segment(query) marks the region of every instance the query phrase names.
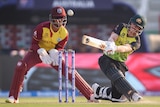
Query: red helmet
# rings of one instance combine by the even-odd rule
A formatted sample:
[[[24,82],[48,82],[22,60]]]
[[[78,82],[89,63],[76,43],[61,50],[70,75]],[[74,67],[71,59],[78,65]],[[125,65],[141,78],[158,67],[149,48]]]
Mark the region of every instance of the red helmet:
[[[54,18],[59,18],[66,17],[66,13],[64,8],[60,6],[59,6],[52,8],[51,12],[49,13],[51,13],[51,17]]]
[[[54,26],[59,28],[61,25],[65,26],[67,22],[67,17],[66,12],[64,8],[60,6],[59,6],[52,8],[49,16],[49,20],[51,21]]]

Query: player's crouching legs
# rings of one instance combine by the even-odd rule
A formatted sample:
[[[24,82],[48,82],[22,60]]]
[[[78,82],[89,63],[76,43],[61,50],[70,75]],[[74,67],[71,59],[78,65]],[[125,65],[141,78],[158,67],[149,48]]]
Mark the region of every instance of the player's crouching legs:
[[[27,64],[23,61],[19,61],[17,64],[14,74],[13,79],[11,85],[11,87],[9,92],[9,96],[6,100],[5,102],[8,103],[19,103],[19,99],[18,99],[20,91],[22,90],[22,86],[25,74],[26,74]]]

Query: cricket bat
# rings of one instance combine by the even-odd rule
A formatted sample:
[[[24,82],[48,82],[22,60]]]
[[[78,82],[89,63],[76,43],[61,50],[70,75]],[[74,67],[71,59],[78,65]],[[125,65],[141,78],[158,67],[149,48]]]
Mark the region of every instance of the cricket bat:
[[[82,44],[83,44],[94,47],[99,49],[104,50],[106,46],[106,41],[101,40],[87,35],[83,35],[82,40]]]

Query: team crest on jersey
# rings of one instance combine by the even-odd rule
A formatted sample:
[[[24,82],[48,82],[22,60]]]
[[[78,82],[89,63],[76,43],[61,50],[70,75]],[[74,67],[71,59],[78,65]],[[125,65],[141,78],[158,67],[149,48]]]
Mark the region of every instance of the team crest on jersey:
[[[60,42],[61,40],[61,38],[58,38],[57,41]]]
[[[123,33],[122,32],[121,37],[125,37],[125,33]]]

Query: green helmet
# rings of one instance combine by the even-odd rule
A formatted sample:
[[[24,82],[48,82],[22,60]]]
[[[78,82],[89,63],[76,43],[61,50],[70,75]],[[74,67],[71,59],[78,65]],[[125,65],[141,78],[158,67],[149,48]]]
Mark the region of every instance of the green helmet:
[[[145,21],[143,17],[139,15],[136,15],[131,18],[130,19],[130,23],[133,23],[143,29],[144,29],[145,23]]]

